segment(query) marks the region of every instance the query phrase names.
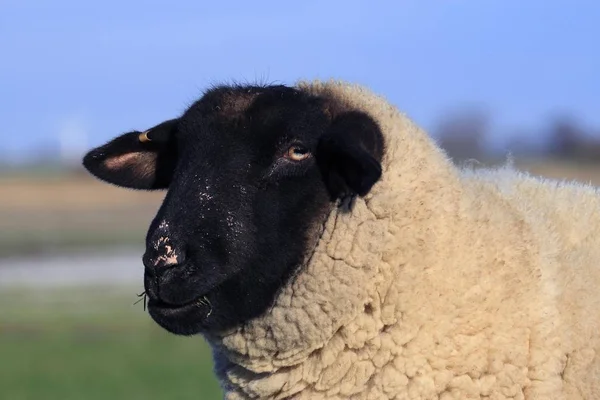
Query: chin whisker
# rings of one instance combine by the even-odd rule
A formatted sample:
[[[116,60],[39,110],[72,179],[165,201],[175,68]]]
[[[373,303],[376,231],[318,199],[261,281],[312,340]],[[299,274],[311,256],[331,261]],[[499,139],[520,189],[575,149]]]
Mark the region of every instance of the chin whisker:
[[[143,309],[145,312],[146,308],[146,300],[147,296],[145,291],[141,293],[136,295],[140,299],[133,303],[133,305],[137,305],[139,302],[143,301]]]

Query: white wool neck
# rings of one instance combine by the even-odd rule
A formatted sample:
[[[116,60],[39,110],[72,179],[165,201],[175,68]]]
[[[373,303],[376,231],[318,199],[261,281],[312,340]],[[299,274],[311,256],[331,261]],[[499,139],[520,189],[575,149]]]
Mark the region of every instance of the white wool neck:
[[[390,241],[389,229],[395,229],[383,221],[395,212],[395,218],[407,218],[407,234],[410,230],[409,221],[420,218],[420,232],[409,232],[413,235],[403,244],[410,246],[411,241],[428,240],[423,235],[435,234],[437,214],[441,211],[426,205],[436,190],[451,201],[452,194],[446,193],[449,182],[457,179],[450,161],[427,135],[384,99],[359,86],[332,81],[326,82],[299,83],[297,87],[315,94],[324,95],[343,105],[344,109],[365,111],[377,121],[383,131],[386,149],[382,163],[383,177],[366,197],[357,199],[351,214],[334,208],[326,222],[314,254],[280,293],[271,309],[264,315],[221,335],[207,338],[214,348],[218,375],[231,385],[253,391],[256,395],[265,396],[273,388],[281,387],[281,380],[290,381],[303,379],[290,374],[306,374],[310,368],[293,369],[296,365],[309,363],[322,364],[324,358],[331,357],[346,346],[359,348],[387,325],[395,323],[393,310],[382,309],[380,295],[388,288],[393,274],[386,260],[397,252],[397,243]],[[403,201],[407,203],[406,209],[416,209],[411,204],[420,203],[421,215],[400,215]],[[398,202],[397,210],[389,209],[390,198]],[[320,373],[322,368],[315,368],[313,373]],[[405,254],[407,262],[412,255]],[[425,182],[427,190],[422,189]]]

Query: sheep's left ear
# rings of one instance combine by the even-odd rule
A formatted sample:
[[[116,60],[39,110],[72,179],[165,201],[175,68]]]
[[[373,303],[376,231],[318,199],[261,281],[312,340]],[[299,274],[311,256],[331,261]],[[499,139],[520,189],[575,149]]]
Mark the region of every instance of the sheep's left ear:
[[[88,152],[83,159],[83,165],[91,174],[104,181],[121,187],[151,190],[168,188],[177,162],[177,151],[175,139],[175,133],[177,129],[178,118],[163,122],[144,132],[134,131],[122,134],[107,143]]]
[[[349,194],[366,195],[380,178],[382,173],[381,162],[384,149],[384,142],[382,133],[377,123],[369,116],[363,112],[354,111],[342,113],[334,118],[329,129],[320,140],[316,152],[316,159],[324,179],[332,198],[339,198]]]

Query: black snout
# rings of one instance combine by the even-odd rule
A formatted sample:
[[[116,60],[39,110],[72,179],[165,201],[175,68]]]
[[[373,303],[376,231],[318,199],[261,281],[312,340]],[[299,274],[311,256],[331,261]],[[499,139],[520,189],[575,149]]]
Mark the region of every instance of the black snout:
[[[162,269],[172,265],[184,263],[185,251],[182,241],[174,233],[170,227],[170,223],[163,219],[160,223],[151,227],[146,240],[146,251],[143,257],[143,263],[147,269]]]
[[[163,303],[174,306],[182,306],[197,300],[202,294],[200,292],[201,286],[197,275],[192,267],[188,264],[178,264],[162,269],[146,269],[144,279],[145,290],[151,301]]]
[[[185,263],[186,259],[185,251],[182,248],[171,245],[158,247],[152,246],[148,247],[142,258],[143,263],[147,272],[154,274],[159,274],[161,270],[168,269],[176,265]]]
[[[173,306],[182,306],[199,299],[204,286],[200,280],[200,274],[193,263],[188,262],[186,253],[181,246],[172,242],[164,235],[155,240],[149,241],[147,249],[143,257],[143,263],[145,267],[144,284],[146,293],[152,303]]]
[[[194,294],[188,294],[189,290],[186,290],[186,280],[192,276],[190,265],[186,263],[185,253],[174,246],[166,246],[160,247],[152,246],[147,249],[142,259],[145,267],[144,282],[145,289],[147,294],[151,300],[158,300],[171,305],[182,305],[187,303],[195,298]]]
[[[179,241],[172,233],[169,228],[169,224],[164,221],[150,231],[147,240],[147,247],[142,259],[145,269],[144,280],[145,290],[151,301],[161,301],[173,305],[179,305],[187,302],[188,298],[185,294],[179,293],[179,285],[170,282],[175,274],[171,271],[186,271],[186,253],[184,248]]]

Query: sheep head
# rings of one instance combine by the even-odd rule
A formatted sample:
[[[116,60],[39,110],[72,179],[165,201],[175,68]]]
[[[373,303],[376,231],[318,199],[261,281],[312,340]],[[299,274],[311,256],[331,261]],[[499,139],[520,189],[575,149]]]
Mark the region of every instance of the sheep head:
[[[185,335],[228,329],[262,314],[272,303],[278,291],[302,264],[315,245],[320,227],[330,212],[345,198],[366,195],[381,176],[380,162],[383,152],[383,137],[376,122],[364,113],[345,109],[333,99],[311,95],[299,89],[283,86],[219,86],[208,91],[179,117],[162,123],[143,132],[126,133],[89,152],[82,161],[88,171],[103,181],[127,188],[167,191],[163,202],[149,228],[146,239],[144,285],[149,298],[148,307],[150,315],[161,326],[172,333]]]

